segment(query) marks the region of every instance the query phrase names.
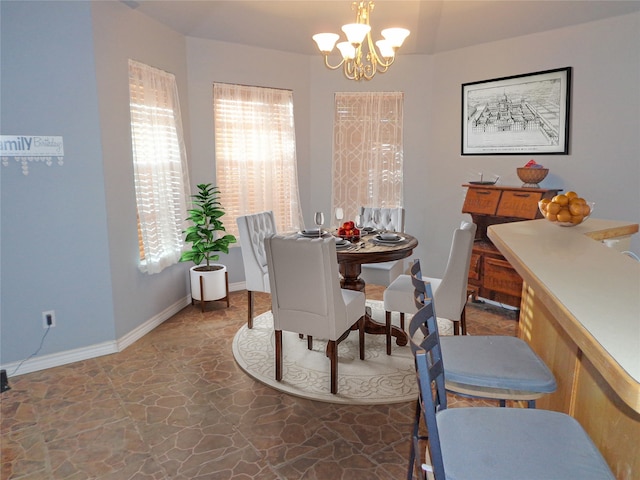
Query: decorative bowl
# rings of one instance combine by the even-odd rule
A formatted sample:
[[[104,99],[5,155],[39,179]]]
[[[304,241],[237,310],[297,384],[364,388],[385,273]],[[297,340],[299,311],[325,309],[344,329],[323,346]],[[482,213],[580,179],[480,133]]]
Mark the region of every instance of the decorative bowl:
[[[587,202],[581,203],[582,212],[575,215],[571,214],[572,212],[576,213],[580,207],[576,206],[569,206],[565,207],[573,209],[569,213],[570,221],[557,220],[557,215],[548,212],[548,202],[545,206],[545,201],[543,198],[538,204],[539,209],[545,219],[556,225],[564,227],[573,227],[579,225],[589,218],[593,211],[595,202]]]
[[[381,233],[379,236],[381,240],[388,241],[394,241],[398,239],[399,238],[397,234],[398,233],[391,233],[387,232],[385,233]]]
[[[531,168],[521,167],[517,169],[517,174],[520,179],[525,187],[532,187],[536,188],[539,187],[538,183],[542,181],[549,173],[549,168]]]

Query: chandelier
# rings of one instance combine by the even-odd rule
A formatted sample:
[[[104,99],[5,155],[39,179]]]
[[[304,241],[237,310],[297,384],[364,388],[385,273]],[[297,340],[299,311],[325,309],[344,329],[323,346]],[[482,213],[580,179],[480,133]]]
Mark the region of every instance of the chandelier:
[[[343,70],[346,77],[351,80],[371,80],[377,72],[385,73],[394,62],[396,52],[410,33],[406,28],[387,28],[381,32],[384,39],[375,42],[379,50],[378,55],[371,37],[370,16],[374,8],[374,1],[360,1],[352,3],[352,9],[357,10],[356,23],[346,24],[341,27],[347,38],[347,41],[339,42],[337,46],[342,56],[342,61],[336,66],[330,65],[328,57],[339,38],[339,34],[331,33],[318,33],[312,37],[324,57],[326,66],[330,69],[334,70],[343,66]]]

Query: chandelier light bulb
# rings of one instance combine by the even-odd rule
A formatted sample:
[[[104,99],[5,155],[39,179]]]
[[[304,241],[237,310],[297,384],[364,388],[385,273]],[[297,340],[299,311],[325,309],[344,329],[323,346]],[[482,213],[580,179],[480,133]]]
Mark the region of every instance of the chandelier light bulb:
[[[343,25],[342,29],[348,40],[337,43],[339,35],[332,33],[320,33],[312,36],[324,58],[325,67],[334,70],[343,67],[344,76],[351,80],[370,80],[378,73],[385,73],[394,62],[396,52],[410,33],[406,28],[388,28],[381,31],[383,38],[374,43],[371,36],[370,16],[374,8],[374,1],[359,0],[353,3],[353,9],[357,11],[355,23]],[[336,45],[343,59],[336,65],[332,65],[329,61],[329,55]]]
[[[402,28],[389,28],[381,31],[382,35],[389,43],[393,48],[397,48],[401,47],[406,37],[410,34],[409,30]]]
[[[337,48],[339,49],[344,60],[353,60],[356,56],[356,49],[351,43],[347,42],[341,42],[337,44]]]
[[[320,51],[324,54],[330,53],[333,49],[336,43],[339,38],[339,35],[334,33],[321,33],[315,34],[312,38],[316,43]]]
[[[359,23],[353,23],[342,26],[342,31],[346,34],[348,42],[357,47],[362,44],[365,38],[372,28],[368,25]]]
[[[378,40],[376,43],[382,57],[385,58],[391,58],[395,56],[395,51],[393,47],[391,45],[388,40]]]

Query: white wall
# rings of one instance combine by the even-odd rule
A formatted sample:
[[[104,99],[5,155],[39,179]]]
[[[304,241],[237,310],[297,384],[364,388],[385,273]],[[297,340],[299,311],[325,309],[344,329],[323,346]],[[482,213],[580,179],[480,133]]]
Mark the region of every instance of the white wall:
[[[106,193],[109,248],[116,339],[119,339],[163,311],[182,308],[189,294],[188,269],[192,264],[182,263],[169,267],[159,274],[150,275],[140,272],[137,266],[139,256],[131,142],[128,76],[128,58],[174,73],[177,82],[188,153],[190,157],[190,140],[185,37],[118,2],[92,2],[97,88],[99,101],[102,148],[104,159],[104,181]]]
[[[552,171],[543,186],[572,189],[597,203],[594,216],[640,222],[640,40],[640,13],[431,56],[399,56],[391,70],[369,82],[354,83],[325,68],[320,56],[309,57],[183,37],[150,20],[120,2],[1,2],[2,39],[1,134],[63,135],[65,139],[65,166],[57,167],[38,166],[25,178],[16,166],[0,167],[2,194],[1,363],[17,362],[34,352],[42,335],[41,311],[55,308],[59,325],[49,333],[40,357],[116,340],[178,305],[188,295],[187,264],[179,264],[151,277],[137,272],[137,244],[129,130],[126,58],[131,58],[176,73],[183,110],[192,183],[215,181],[212,130],[212,82],[221,81],[292,89],[294,93],[300,189],[306,222],[311,222],[312,211],[330,209],[331,148],[334,92],[356,90],[399,90],[405,92],[405,185],[406,229],[421,240],[415,254],[434,275],[443,272],[453,229],[462,217],[463,184],[479,171],[501,175],[503,184],[519,185],[514,169],[527,161],[529,156],[461,157],[460,152],[461,83],[569,66],[573,67],[571,154],[534,157]],[[243,281],[239,248],[222,260],[230,266],[231,283]],[[640,236],[636,235],[631,248],[640,253]]]
[[[476,172],[501,175],[500,184],[520,186],[515,170],[532,158],[550,168],[550,174],[540,186],[575,191],[596,203],[594,217],[640,222],[640,89],[640,13],[429,56],[399,56],[391,70],[368,83],[350,82],[324,67],[320,57],[311,59],[312,85],[312,175],[312,208],[306,212],[308,219],[315,209],[330,209],[330,171],[333,92],[356,90],[400,90],[405,92],[405,176],[406,231],[418,237],[420,245],[414,252],[430,274],[441,275],[445,267],[453,229],[468,215],[460,214],[464,197],[463,182],[476,179]],[[462,156],[460,152],[461,136],[461,84],[470,82],[557,68],[573,66],[572,110],[570,155],[508,156]],[[633,239],[632,249],[640,253],[640,234]]]
[[[406,212],[405,230],[419,239],[420,245],[413,253],[420,258],[426,257],[425,248],[433,243],[434,227],[429,225],[428,207],[433,195],[425,189],[427,175],[435,173],[427,171],[427,161],[429,154],[428,133],[437,119],[432,113],[433,91],[431,87],[434,75],[433,60],[430,56],[415,56],[399,55],[394,64],[387,73],[377,75],[369,82],[348,81],[340,71],[331,71],[324,66],[323,59],[318,55],[309,59],[312,80],[311,139],[311,175],[314,180],[311,184],[311,208],[305,212],[305,219],[312,224],[312,213],[319,210],[329,212],[331,205],[331,170],[334,110],[334,93],[352,91],[402,91],[404,95],[404,204]],[[447,223],[453,226],[465,217],[459,211]]]
[[[434,55],[433,101],[429,113],[435,120],[428,132],[428,144],[423,145],[428,155],[425,167],[425,186],[429,194],[429,223],[436,226],[445,225],[461,209],[463,196],[458,185],[472,178],[473,171],[501,175],[500,184],[521,185],[515,170],[531,158],[551,169],[548,177],[541,183],[542,187],[574,190],[587,199],[596,202],[594,217],[640,222],[640,60],[640,13],[610,19]],[[564,67],[573,67],[570,143],[570,155],[492,156],[460,156],[461,84],[475,81]],[[427,255],[427,264],[437,269],[444,268],[442,254],[448,239],[441,235],[434,245],[441,256],[431,254]],[[640,235],[635,235],[632,246],[635,252],[640,253]]]
[[[309,154],[310,130],[310,97],[308,60],[305,56],[201,39],[187,38],[187,62],[189,66],[188,84],[190,120],[192,136],[191,179],[192,184],[215,182],[215,158],[213,128],[213,82],[242,84],[293,90],[299,186],[302,207],[306,212],[309,208],[309,196],[313,189],[311,185],[312,171]],[[220,262],[228,265],[229,283],[245,282],[239,243],[231,246],[229,255],[221,255]],[[224,224],[235,224],[236,218],[224,216]]]
[[[90,3],[16,2],[0,2],[1,16],[1,134],[6,135],[62,135],[64,143],[64,161],[63,166],[32,162],[27,176],[23,175],[19,164],[10,159],[9,166],[0,166],[1,184],[2,265],[1,278],[1,360],[3,364],[24,359],[36,351],[44,333],[42,311],[55,310],[57,326],[49,332],[40,352],[40,356],[106,342],[114,339],[114,321],[103,171],[90,8]]]

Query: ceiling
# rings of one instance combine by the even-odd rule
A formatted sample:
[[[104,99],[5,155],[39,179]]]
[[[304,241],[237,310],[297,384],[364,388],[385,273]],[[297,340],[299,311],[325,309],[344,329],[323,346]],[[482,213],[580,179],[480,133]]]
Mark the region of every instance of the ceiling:
[[[468,1],[442,0],[405,1],[400,0],[377,0],[371,18],[373,37],[377,40],[383,27],[402,26],[412,31],[401,50],[405,54],[431,54],[616,16],[640,10],[640,0],[491,0],[472,0]],[[208,0],[122,0],[125,4],[187,36],[242,44],[295,53],[312,55],[318,52],[311,37],[314,33],[327,32],[343,33],[339,29],[343,24],[355,22],[355,14],[349,0],[230,1]]]

